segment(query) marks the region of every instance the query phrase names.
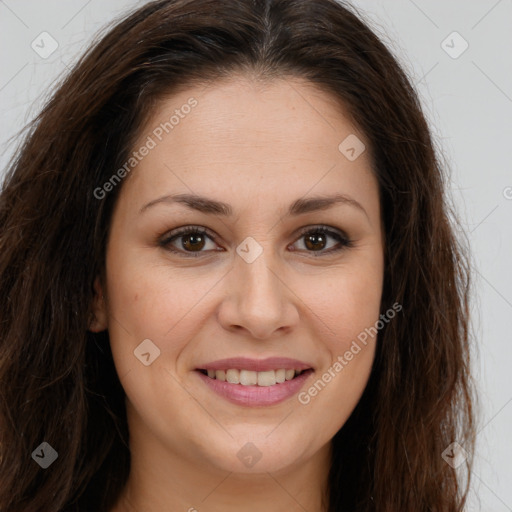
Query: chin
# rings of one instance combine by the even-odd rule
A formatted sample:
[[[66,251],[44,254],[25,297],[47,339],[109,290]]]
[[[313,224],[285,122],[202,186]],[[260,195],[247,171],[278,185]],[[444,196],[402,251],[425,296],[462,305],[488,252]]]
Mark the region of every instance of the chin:
[[[304,460],[307,443],[295,441],[288,431],[285,435],[269,434],[273,429],[266,428],[258,432],[252,427],[250,435],[233,435],[232,439],[226,434],[227,439],[218,442],[214,441],[203,447],[204,457],[211,460],[213,465],[221,470],[241,474],[275,473],[294,466]]]

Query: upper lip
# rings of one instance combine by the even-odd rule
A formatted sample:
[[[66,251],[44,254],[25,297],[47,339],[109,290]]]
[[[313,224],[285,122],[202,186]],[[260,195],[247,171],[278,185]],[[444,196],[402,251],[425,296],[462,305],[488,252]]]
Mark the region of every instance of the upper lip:
[[[272,357],[264,359],[254,359],[243,357],[237,357],[233,358],[229,358],[207,363],[196,369],[213,370],[240,369],[259,372],[280,369],[285,369],[306,370],[312,368],[312,365],[299,360],[282,357]]]

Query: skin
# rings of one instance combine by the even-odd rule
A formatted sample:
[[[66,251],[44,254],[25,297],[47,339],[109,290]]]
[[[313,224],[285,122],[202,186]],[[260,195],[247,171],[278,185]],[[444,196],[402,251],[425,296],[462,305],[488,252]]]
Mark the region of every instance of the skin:
[[[128,484],[112,512],[205,511],[324,511],[332,438],[350,416],[367,383],[375,352],[373,339],[306,405],[295,396],[272,407],[249,407],[233,404],[209,390],[194,370],[203,363],[238,356],[262,359],[278,355],[308,362],[315,370],[300,391],[308,390],[349,348],[359,334],[378,320],[383,278],[383,238],[377,181],[373,174],[369,145],[332,97],[309,83],[290,77],[263,84],[248,76],[235,76],[205,87],[192,87],[164,100],[140,134],[138,149],[155,129],[193,96],[199,103],[145,156],[123,185],[113,216],[106,257],[106,283],[96,280],[94,331],[108,329],[117,371],[126,393],[132,463]],[[139,212],[146,204],[162,196],[179,193],[194,193],[231,204],[233,217],[205,214],[176,203],[161,202]],[[363,207],[343,204],[293,217],[284,216],[289,204],[299,198],[336,193],[347,195]],[[185,236],[169,244],[182,253],[174,253],[158,244],[169,232],[183,226],[206,227],[217,237],[198,244]],[[332,235],[311,244],[299,229],[322,224],[346,234],[352,244],[329,254],[329,248],[341,246]],[[351,162],[337,148],[349,134],[356,134],[368,149]],[[134,356],[134,349],[147,338],[159,348],[161,354],[147,367]],[[251,264],[238,255],[235,249],[250,235],[264,250]],[[249,468],[236,455],[248,441],[257,447],[262,458]]]

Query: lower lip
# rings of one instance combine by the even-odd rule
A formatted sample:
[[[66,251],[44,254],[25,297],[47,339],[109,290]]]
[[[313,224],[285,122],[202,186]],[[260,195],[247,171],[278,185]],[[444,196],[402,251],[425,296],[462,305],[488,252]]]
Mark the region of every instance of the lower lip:
[[[233,403],[239,405],[257,407],[274,405],[282,402],[297,394],[305,382],[314,371],[310,369],[303,372],[298,376],[291,380],[270,386],[246,386],[239,384],[234,384],[213,379],[197,370],[196,372],[203,381],[211,390]]]

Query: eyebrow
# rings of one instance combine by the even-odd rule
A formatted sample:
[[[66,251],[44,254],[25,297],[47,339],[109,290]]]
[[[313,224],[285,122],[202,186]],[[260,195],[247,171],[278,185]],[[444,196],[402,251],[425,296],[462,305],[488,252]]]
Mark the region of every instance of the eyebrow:
[[[165,203],[170,204],[177,203],[205,214],[218,215],[225,217],[229,217],[233,215],[233,209],[229,204],[202,196],[193,194],[177,194],[173,195],[166,195],[151,201],[142,207],[139,213],[141,214],[150,208],[158,204]],[[359,202],[349,196],[342,194],[337,194],[328,196],[316,196],[305,198],[300,198],[290,204],[286,216],[296,216],[307,213],[329,209],[339,204],[347,205],[358,209],[368,217],[367,212]]]

